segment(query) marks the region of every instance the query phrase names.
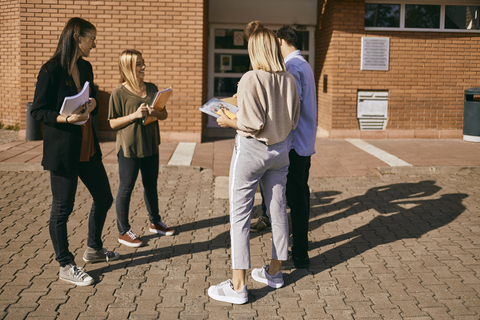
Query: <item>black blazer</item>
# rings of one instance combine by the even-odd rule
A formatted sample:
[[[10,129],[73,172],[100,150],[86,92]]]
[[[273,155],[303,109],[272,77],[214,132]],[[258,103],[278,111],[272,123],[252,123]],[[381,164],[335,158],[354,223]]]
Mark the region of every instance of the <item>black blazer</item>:
[[[45,170],[56,171],[66,171],[70,172],[78,169],[82,142],[82,132],[80,126],[72,124],[55,123],[65,97],[76,95],[78,92],[72,77],[67,75],[58,61],[49,61],[43,66],[38,75],[31,115],[36,120],[45,123],[44,130],[43,155],[42,164]],[[81,58],[76,61],[80,75],[80,80],[82,88],[86,81],[90,81],[90,97],[96,99],[97,93],[93,81],[93,72],[91,64],[87,61]],[[101,159],[101,152],[95,130],[94,130],[94,140],[96,151],[95,155]],[[98,100],[97,106],[91,115],[98,113]],[[66,81],[67,76],[69,81]]]

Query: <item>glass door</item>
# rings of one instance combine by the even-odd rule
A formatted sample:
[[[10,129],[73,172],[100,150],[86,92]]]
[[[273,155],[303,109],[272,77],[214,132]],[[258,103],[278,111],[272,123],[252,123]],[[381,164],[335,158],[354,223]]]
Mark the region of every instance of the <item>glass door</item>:
[[[209,47],[208,80],[208,99],[214,97],[219,98],[232,97],[237,91],[237,85],[243,74],[250,70],[250,60],[248,54],[248,50],[247,43],[244,39],[243,32],[244,25],[210,25]],[[299,48],[306,59],[313,68],[314,47],[313,43],[314,39],[314,27],[303,27],[299,29],[300,43]],[[218,127],[218,125],[213,117],[209,117],[207,127]],[[281,26],[266,26],[275,31]]]

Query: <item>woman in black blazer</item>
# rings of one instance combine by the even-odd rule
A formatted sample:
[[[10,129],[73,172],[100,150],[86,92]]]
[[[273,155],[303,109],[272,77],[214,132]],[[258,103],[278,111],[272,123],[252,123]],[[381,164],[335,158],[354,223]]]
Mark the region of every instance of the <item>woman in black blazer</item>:
[[[44,123],[44,142],[42,166],[50,172],[52,203],[49,230],[57,261],[60,265],[59,278],[81,286],[94,284],[94,279],[84,272],[82,268],[76,266],[73,255],[68,248],[67,221],[73,209],[78,178],[85,184],[94,199],[89,218],[87,248],[83,256],[85,262],[117,260],[120,254],[104,249],[101,236],[107,213],[113,201],[109,183],[101,158],[101,152],[90,115],[97,113],[96,91],[93,81],[92,65],[82,57],[89,57],[90,50],[96,47],[96,30],[93,24],[80,18],[73,18],[68,21],[61,34],[55,54],[44,64],[39,72],[31,114],[33,118]],[[71,115],[61,115],[60,111],[65,97],[72,96],[81,91],[86,81],[89,81],[90,93],[88,102]]]

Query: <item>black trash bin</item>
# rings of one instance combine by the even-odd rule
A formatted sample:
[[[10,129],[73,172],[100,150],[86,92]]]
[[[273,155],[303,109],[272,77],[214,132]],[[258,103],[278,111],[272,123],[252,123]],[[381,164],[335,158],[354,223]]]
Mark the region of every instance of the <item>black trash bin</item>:
[[[480,86],[475,88],[465,90],[464,109],[463,139],[466,141],[475,142],[480,142]]]
[[[26,141],[42,140],[41,139],[41,123],[33,118],[30,113],[31,112],[33,103],[29,102],[26,106]]]

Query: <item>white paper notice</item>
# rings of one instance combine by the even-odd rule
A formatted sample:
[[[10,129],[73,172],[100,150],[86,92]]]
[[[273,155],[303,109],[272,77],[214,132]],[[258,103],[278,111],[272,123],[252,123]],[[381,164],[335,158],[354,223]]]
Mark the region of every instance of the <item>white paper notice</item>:
[[[389,38],[366,37],[362,37],[361,64],[361,70],[379,70],[388,71],[389,67]]]

